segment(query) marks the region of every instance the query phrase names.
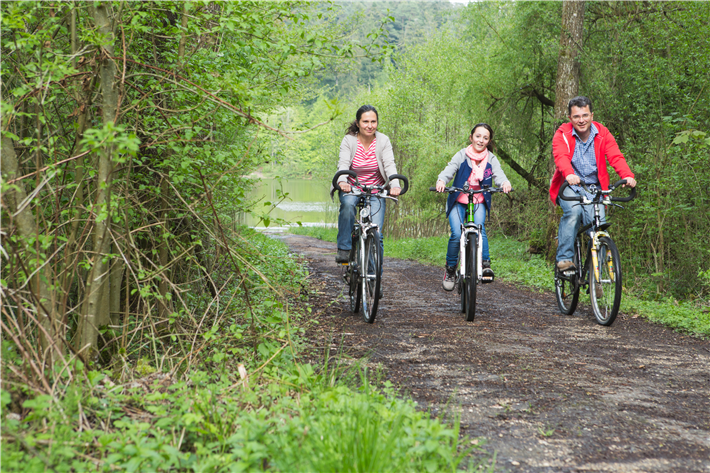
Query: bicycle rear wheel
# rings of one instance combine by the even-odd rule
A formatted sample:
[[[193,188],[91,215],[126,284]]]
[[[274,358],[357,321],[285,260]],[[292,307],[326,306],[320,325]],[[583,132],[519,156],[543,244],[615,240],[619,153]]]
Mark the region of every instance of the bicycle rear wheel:
[[[580,291],[579,266],[581,264],[579,258],[579,241],[577,238],[574,245],[575,256],[573,260],[575,267],[575,274],[570,277],[564,277],[556,265],[554,274],[555,292],[557,304],[561,313],[565,315],[572,315],[575,311],[578,304]]]
[[[478,273],[477,269],[478,265],[477,257],[478,253],[478,235],[474,233],[469,233],[467,238],[466,257],[466,266],[465,283],[464,287],[466,307],[465,312],[465,320],[469,322],[474,321],[476,308],[476,297]]]
[[[597,261],[596,268],[592,268],[589,275],[590,283],[590,295],[594,314],[597,322],[601,325],[608,326],[612,324],[617,316],[620,305],[622,286],[622,277],[619,252],[614,242],[609,237],[600,237],[599,242],[599,247],[597,251]]]
[[[358,235],[353,235],[352,244],[353,246],[350,255],[349,268],[348,266],[349,276],[349,295],[350,309],[352,313],[358,313],[360,309],[361,297],[360,283],[361,283],[359,264],[361,258],[360,251],[360,241]]]
[[[382,261],[382,255],[380,245],[380,233],[375,229],[368,231],[365,242],[364,263],[363,274],[361,286],[363,315],[366,322],[373,323],[376,316],[378,306],[381,281]]]

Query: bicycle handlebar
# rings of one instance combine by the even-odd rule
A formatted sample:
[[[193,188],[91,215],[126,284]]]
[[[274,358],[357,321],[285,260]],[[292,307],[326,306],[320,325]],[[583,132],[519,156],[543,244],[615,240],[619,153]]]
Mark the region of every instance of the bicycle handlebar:
[[[590,190],[587,186],[580,182],[579,186],[586,190],[588,192],[597,195],[609,195],[618,187],[627,183],[626,179],[622,179],[611,185],[607,191],[601,189],[595,190]],[[564,197],[564,190],[571,186],[569,184],[566,180],[560,187],[558,194],[559,198],[566,201],[575,201],[582,202],[584,198],[580,196],[570,197]],[[627,202],[633,200],[636,196],[636,188],[633,187],[628,197],[613,197],[609,196],[610,201]]]
[[[340,190],[338,183],[338,179],[343,175],[348,175],[354,178],[356,186],[368,190],[387,190],[387,189],[391,180],[398,179],[402,181],[402,187],[399,196],[403,195],[407,192],[409,185],[408,178],[400,174],[394,174],[388,177],[385,183],[381,186],[367,186],[360,184],[357,178],[357,174],[351,170],[340,170],[333,176],[332,184],[335,189]]]
[[[491,187],[486,187],[479,189],[474,189],[470,188],[466,189],[452,186],[450,187],[445,187],[443,192],[453,193],[454,192],[461,192],[467,194],[475,194],[487,192],[494,193],[499,192],[503,192],[503,190],[499,188]],[[430,187],[429,190],[437,192],[436,187]]]

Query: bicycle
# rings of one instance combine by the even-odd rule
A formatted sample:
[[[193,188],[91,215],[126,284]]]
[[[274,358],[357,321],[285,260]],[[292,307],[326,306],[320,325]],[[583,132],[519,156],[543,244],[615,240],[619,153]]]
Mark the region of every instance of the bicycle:
[[[404,195],[408,189],[408,180],[405,176],[398,174],[391,175],[383,185],[368,186],[360,184],[354,171],[346,170],[336,172],[332,182],[334,188],[339,190],[338,183],[339,176],[350,175],[355,181],[349,183],[359,189],[357,207],[357,218],[352,230],[352,245],[347,263],[342,263],[343,273],[343,279],[349,289],[350,310],[354,313],[359,313],[361,303],[364,320],[368,323],[373,323],[377,312],[380,295],[382,268],[382,250],[380,244],[381,235],[378,226],[372,222],[370,198],[374,196],[387,198],[398,202],[397,198],[385,194],[391,180],[398,179],[402,181],[402,189],[399,195]]]
[[[575,238],[574,246],[573,269],[561,271],[555,266],[555,290],[558,307],[563,314],[572,315],[576,309],[579,299],[580,287],[587,287],[596,321],[600,325],[609,326],[614,322],[620,306],[622,287],[622,275],[619,252],[607,229],[612,225],[608,223],[601,223],[600,205],[611,205],[622,208],[622,206],[612,202],[628,202],[636,198],[636,189],[633,187],[628,197],[611,197],[611,193],[617,188],[626,183],[626,179],[615,182],[607,191],[596,187],[589,188],[583,184],[579,185],[593,196],[592,200],[585,196],[565,197],[563,192],[570,185],[565,181],[560,188],[558,194],[561,199],[569,201],[579,201],[581,205],[594,205],[593,221],[579,229]],[[582,252],[586,243],[586,257],[582,263]],[[589,276],[593,273],[594,283],[590,285]]]
[[[468,201],[464,222],[461,226],[460,251],[458,262],[456,285],[458,292],[461,296],[461,310],[466,321],[471,322],[475,319],[477,288],[478,283],[491,283],[495,280],[493,276],[483,275],[482,260],[482,235],[481,226],[474,223],[475,205],[473,201],[473,195],[486,192],[492,193],[503,192],[501,188],[487,187],[479,189],[473,189],[466,183],[463,188],[453,187],[445,187],[443,192],[449,193],[460,192],[468,195]],[[435,187],[430,187],[430,191],[437,191]]]

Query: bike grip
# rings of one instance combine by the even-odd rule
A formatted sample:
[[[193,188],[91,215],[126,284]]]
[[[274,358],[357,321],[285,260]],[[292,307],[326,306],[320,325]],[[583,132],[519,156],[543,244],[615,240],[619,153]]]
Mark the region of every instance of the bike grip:
[[[610,201],[627,202],[628,202],[632,200],[636,197],[637,193],[636,191],[636,187],[633,187],[628,197],[611,197]]]
[[[430,187],[429,186],[429,191],[437,191],[437,188],[434,186]]]
[[[563,194],[564,190],[569,187],[569,183],[565,180],[562,185],[560,187],[558,192],[558,196],[561,200],[570,201],[577,201],[581,202],[582,201],[582,197],[576,196],[578,197],[565,197]]]
[[[618,181],[613,184],[612,184],[611,188],[613,189],[622,185],[626,184],[627,182],[626,178]]]
[[[409,183],[408,178],[407,179],[404,175],[398,174],[394,174],[388,177],[388,183],[394,179],[398,179],[402,181],[403,183],[402,187],[401,188],[400,196],[404,195],[407,191],[409,187]]]
[[[350,170],[339,170],[334,176],[332,181],[332,185],[335,189],[340,190],[338,184],[338,180],[340,176],[345,175],[349,175],[353,177],[357,180],[357,175],[354,171]]]

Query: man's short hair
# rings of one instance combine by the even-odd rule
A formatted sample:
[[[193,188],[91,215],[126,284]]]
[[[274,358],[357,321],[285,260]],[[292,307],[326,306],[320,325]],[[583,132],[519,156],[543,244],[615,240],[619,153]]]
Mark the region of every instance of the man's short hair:
[[[585,96],[576,96],[569,101],[568,106],[568,116],[571,116],[571,109],[573,106],[583,108],[588,106],[590,113],[593,112],[591,100]]]

